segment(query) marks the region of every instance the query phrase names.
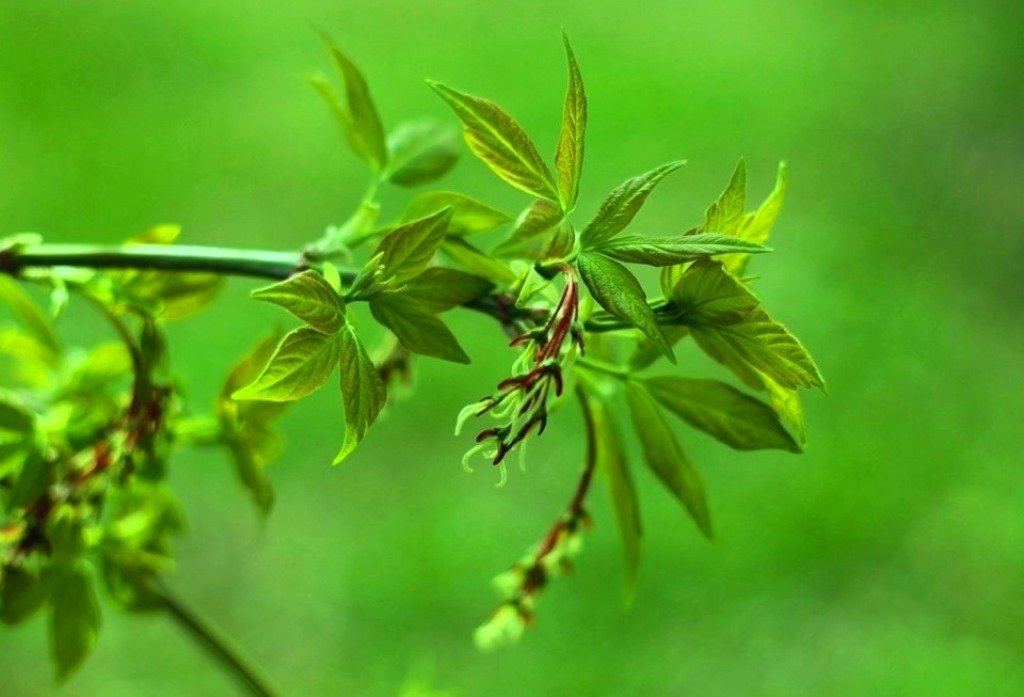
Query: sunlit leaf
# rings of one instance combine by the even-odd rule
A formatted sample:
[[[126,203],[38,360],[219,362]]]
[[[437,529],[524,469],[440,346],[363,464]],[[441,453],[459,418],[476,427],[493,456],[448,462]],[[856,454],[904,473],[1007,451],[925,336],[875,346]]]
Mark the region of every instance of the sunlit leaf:
[[[422,273],[429,265],[445,236],[452,212],[449,207],[427,217],[404,224],[391,231],[381,242],[375,253],[381,255],[381,263],[383,270],[377,281],[383,285],[388,284],[400,285]]]
[[[769,448],[800,452],[800,447],[782,425],[776,412],[766,404],[726,384],[714,380],[692,379],[671,376],[647,378],[642,382],[651,395],[664,407],[693,427],[705,432],[733,448],[740,450],[753,450]]]
[[[563,30],[563,40],[567,56],[569,79],[563,111],[562,123],[555,160],[560,200],[563,210],[571,211],[576,203],[584,156],[584,146],[587,117],[587,100],[579,68],[567,36]]]
[[[345,308],[341,299],[324,277],[315,270],[309,269],[280,282],[252,291],[253,298],[275,304],[285,309],[318,331],[330,334],[338,331],[344,322]]]
[[[699,258],[724,254],[732,252],[761,253],[771,251],[760,245],[740,240],[734,237],[712,233],[704,233],[687,236],[673,237],[658,237],[636,236],[618,237],[594,250],[619,261],[660,267],[692,261]]]
[[[277,348],[267,365],[255,381],[234,393],[232,397],[237,400],[254,400],[274,402],[286,402],[298,400],[319,389],[328,379],[339,359],[341,344],[337,334],[325,334],[310,327],[302,327],[289,333]]]
[[[414,198],[403,211],[402,223],[428,216],[450,207],[453,213],[448,228],[448,235],[461,236],[491,231],[512,221],[511,217],[481,202],[460,193],[447,191],[424,193]]]
[[[472,152],[480,158],[493,172],[513,186],[535,196],[557,202],[558,194],[552,175],[529,137],[515,119],[494,102],[464,93],[439,83],[429,81],[430,86],[448,103],[463,124],[465,139]]]
[[[699,475],[685,455],[670,427],[658,408],[657,404],[647,391],[638,383],[626,381],[628,403],[634,426],[640,439],[647,464],[664,485],[679,499],[704,535],[711,540],[713,533],[703,485]]]
[[[595,216],[584,229],[580,239],[585,250],[600,246],[614,237],[628,226],[639,211],[655,186],[666,176],[684,164],[681,160],[662,166],[628,180],[612,191],[602,204]]]
[[[735,235],[743,221],[744,213],[746,182],[746,167],[745,160],[741,158],[738,163],[727,187],[711,206],[707,209],[704,223],[701,228],[702,232],[718,233],[728,235]]]
[[[351,326],[347,325],[339,335],[341,338],[340,381],[345,413],[345,423],[346,427],[343,444],[334,461],[335,465],[340,464],[354,451],[380,413],[387,401],[387,389],[380,375]]]
[[[778,169],[776,182],[772,191],[756,211],[745,216],[742,224],[736,234],[742,239],[759,244],[765,244],[770,237],[771,232],[782,208],[788,184],[788,170],[785,162],[780,162]],[[749,257],[745,255],[731,255],[723,258],[722,260],[727,269],[738,275],[742,275]]]

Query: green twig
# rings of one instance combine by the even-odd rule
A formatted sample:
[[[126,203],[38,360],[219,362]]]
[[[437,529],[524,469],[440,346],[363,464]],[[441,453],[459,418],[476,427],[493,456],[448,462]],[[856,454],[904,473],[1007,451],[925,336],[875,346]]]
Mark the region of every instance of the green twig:
[[[252,694],[262,697],[274,697],[281,694],[268,676],[222,631],[187,605],[171,591],[159,579],[150,579],[147,583],[147,589],[160,600],[168,614],[186,631],[217,661]]]

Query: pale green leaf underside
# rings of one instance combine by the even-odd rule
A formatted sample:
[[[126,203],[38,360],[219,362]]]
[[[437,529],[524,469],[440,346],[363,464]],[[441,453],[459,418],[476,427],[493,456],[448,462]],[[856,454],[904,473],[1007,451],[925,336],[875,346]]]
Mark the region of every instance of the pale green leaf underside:
[[[439,83],[432,81],[428,83],[449,105],[463,124],[465,139],[472,152],[480,158],[492,171],[511,185],[535,196],[558,202],[558,195],[552,175],[530,138],[514,118],[494,102],[464,93]]]
[[[325,333],[336,333],[344,323],[345,309],[343,302],[329,282],[317,271],[310,269],[294,275],[281,282],[255,290],[251,294],[253,298],[275,304],[285,309],[318,331]]]
[[[254,400],[276,402],[291,402],[307,396],[325,384],[338,361],[340,352],[339,334],[326,334],[309,327],[302,327],[289,333],[275,351],[268,364],[254,382],[233,394],[235,400]]]
[[[623,262],[643,264],[653,266],[666,266],[682,263],[700,258],[736,252],[753,253],[762,253],[770,251],[768,248],[730,236],[711,233],[703,233],[678,237],[657,237],[635,236],[618,237],[595,250],[605,255]]]

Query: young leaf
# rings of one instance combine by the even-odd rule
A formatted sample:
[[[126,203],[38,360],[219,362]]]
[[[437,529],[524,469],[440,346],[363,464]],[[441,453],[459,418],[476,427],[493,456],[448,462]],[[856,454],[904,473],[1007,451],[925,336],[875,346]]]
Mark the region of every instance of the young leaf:
[[[760,377],[768,394],[770,404],[782,420],[792,431],[801,449],[806,445],[806,429],[803,408],[796,390],[784,387],[762,372]]]
[[[427,217],[401,225],[384,237],[377,249],[376,255],[381,255],[380,263],[383,268],[378,279],[380,285],[392,284],[399,286],[423,272],[429,265],[436,251],[444,239],[452,213],[452,208],[446,208]]]
[[[587,457],[596,469],[604,475],[607,481],[622,544],[626,569],[625,597],[628,604],[634,596],[640,557],[640,544],[642,532],[637,496],[628,468],[621,437],[607,405],[599,396],[590,392],[585,385],[577,391],[582,404],[587,432]]]
[[[428,81],[429,85],[448,103],[463,124],[465,138],[469,147],[492,171],[511,185],[535,196],[557,202],[558,195],[551,173],[529,137],[515,119],[494,102],[467,94],[433,81]]]
[[[584,252],[579,255],[577,262],[582,280],[598,303],[610,314],[637,327],[649,338],[660,346],[663,352],[674,362],[672,350],[662,334],[653,311],[648,304],[643,290],[638,280],[621,264],[593,252]]]
[[[746,180],[746,167],[745,160],[741,158],[738,162],[735,170],[727,187],[718,198],[706,211],[705,221],[700,231],[730,235],[735,235],[743,221],[744,215]]]
[[[414,187],[432,182],[442,177],[450,171],[457,161],[459,154],[455,144],[454,134],[449,130],[431,122],[416,122],[399,125],[388,137],[387,144],[390,155],[388,168],[384,178],[393,184],[405,187]]]
[[[387,400],[387,389],[379,373],[350,324],[341,331],[340,383],[345,413],[346,429],[342,446],[334,460],[335,465],[342,463],[354,450],[361,441],[382,410]]]
[[[749,385],[756,388],[762,385],[756,371],[764,373],[784,388],[824,387],[824,381],[813,360],[798,340],[764,311],[755,296],[717,262],[701,260],[692,264],[672,291],[672,298],[701,348],[715,360],[730,368]]]
[[[460,363],[470,363],[469,359],[450,330],[435,314],[412,298],[406,297],[404,293],[383,293],[370,301],[370,309],[375,318],[394,333],[402,345],[411,352]]]
[[[764,403],[726,384],[713,380],[690,379],[665,376],[642,380],[649,393],[664,407],[693,427],[699,429],[738,450],[753,450],[770,448],[801,452],[801,448],[784,428],[775,411]]]
[[[576,203],[584,155],[584,145],[587,116],[587,100],[580,71],[566,33],[562,33],[568,62],[569,80],[564,106],[561,128],[555,160],[555,164],[558,180],[558,189],[562,209],[567,212],[572,210]]]
[[[433,313],[440,313],[484,296],[492,290],[494,285],[484,278],[453,269],[432,266],[407,284],[401,294],[414,299],[424,308]]]
[[[512,221],[511,217],[477,200],[456,192],[442,191],[424,193],[414,198],[403,211],[402,223],[428,216],[450,207],[452,214],[447,233],[451,236],[462,236],[490,231]]]
[[[632,381],[626,381],[628,403],[634,426],[640,439],[647,464],[664,485],[679,499],[702,532],[708,539],[712,539],[712,528],[703,485],[698,474],[686,457],[670,428],[653,399],[642,386]]]
[[[26,331],[41,347],[45,347],[48,353],[46,359],[48,363],[52,363],[60,353],[60,345],[50,319],[21,288],[18,283],[5,275],[0,274],[0,302],[7,305],[15,317]]]
[[[329,42],[332,55],[344,82],[346,95],[348,123],[346,134],[354,150],[377,171],[383,170],[388,162],[388,153],[382,125],[364,78],[350,58],[335,45]]]
[[[101,625],[101,616],[95,592],[92,574],[84,563],[80,562],[63,570],[55,580],[51,598],[51,619],[50,638],[57,679],[63,681],[82,664],[94,647]]]
[[[461,238],[454,238],[450,237],[442,243],[441,250],[447,256],[456,264],[472,274],[485,278],[497,284],[508,284],[515,283],[517,276],[506,264],[493,258]]]
[[[581,243],[585,249],[601,246],[628,226],[643,205],[651,191],[664,177],[684,164],[681,160],[660,167],[632,178],[626,181],[610,193],[599,209],[597,213],[582,232]]]
[[[669,266],[701,258],[734,252],[757,253],[769,252],[768,248],[729,236],[712,233],[704,233],[679,237],[658,237],[636,236],[619,237],[595,249],[602,254],[620,261],[655,266]]]
[[[319,389],[328,379],[339,359],[341,344],[337,334],[325,334],[310,327],[302,327],[289,333],[278,347],[267,365],[255,381],[231,395],[234,400],[254,400],[272,402],[286,402],[298,400]]]
[[[345,308],[341,299],[324,277],[315,270],[309,269],[278,283],[252,291],[251,296],[256,299],[266,301],[282,307],[320,332],[329,334],[337,332],[344,322]]]
[[[771,232],[781,210],[788,185],[788,170],[785,162],[780,162],[778,169],[776,182],[772,191],[767,198],[755,212],[746,215],[742,224],[737,233],[740,238],[754,243],[763,244],[769,239]],[[745,255],[725,256],[722,261],[728,270],[741,276],[750,257]]]
[[[539,258],[535,255],[543,255],[550,245],[552,235],[548,234],[563,221],[564,214],[559,206],[544,199],[537,199],[518,218],[511,236],[496,247],[493,251],[494,255],[500,257],[515,257],[524,256],[524,252],[530,251],[530,247],[536,245],[541,248],[533,254],[526,254],[524,258]]]

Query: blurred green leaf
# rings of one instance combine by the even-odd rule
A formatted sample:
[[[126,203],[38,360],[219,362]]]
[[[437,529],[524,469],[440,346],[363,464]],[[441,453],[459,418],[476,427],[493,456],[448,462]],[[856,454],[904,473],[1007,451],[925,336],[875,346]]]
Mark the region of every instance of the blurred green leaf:
[[[464,93],[439,83],[428,80],[429,85],[448,103],[464,126],[464,136],[469,147],[492,171],[511,185],[537,197],[557,202],[558,194],[550,171],[531,140],[515,119],[494,102]]]
[[[567,35],[563,30],[563,38],[568,64],[569,81],[564,104],[561,128],[555,160],[555,164],[558,180],[558,188],[562,209],[567,212],[575,208],[584,157],[584,146],[587,117],[587,100],[579,68]]]
[[[94,647],[101,625],[101,615],[95,592],[92,572],[82,561],[71,566],[61,569],[55,578],[51,599],[51,644],[57,679],[62,681],[79,668]]]
[[[713,538],[712,528],[703,485],[698,474],[683,452],[669,425],[658,408],[657,404],[643,386],[632,381],[626,381],[625,386],[634,427],[640,439],[647,464],[664,485],[679,499],[704,535],[709,539]]]
[[[17,625],[31,618],[49,598],[50,586],[46,577],[36,571],[22,566],[5,566],[0,569],[0,622],[10,625]]]
[[[774,410],[766,404],[720,381],[667,376],[648,378],[642,381],[649,393],[664,407],[693,427],[701,430],[733,448],[740,450],[753,450],[770,448],[801,452],[801,448],[783,426]]]
[[[344,83],[346,96],[345,105],[338,100],[325,82],[314,82],[314,86],[322,93],[331,105],[353,150],[378,172],[384,170],[388,163],[388,151],[381,122],[364,77],[354,63],[337,45],[329,41],[330,50]]]
[[[660,346],[665,355],[674,361],[672,350],[660,330],[655,314],[649,306],[644,291],[636,277],[622,265],[597,253],[591,252],[584,252],[579,255],[577,262],[582,280],[597,302],[613,316],[637,327],[645,335]]]
[[[309,269],[280,282],[252,291],[251,295],[254,299],[266,301],[282,307],[320,332],[329,334],[337,332],[344,322],[345,310],[344,304],[336,292],[322,275],[315,270]]]
[[[0,273],[0,303],[6,304],[16,319],[25,330],[37,343],[41,347],[45,348],[46,356],[39,356],[51,364],[55,363],[57,357],[61,352],[60,343],[53,328],[51,320],[24,291],[16,281]]]
[[[457,162],[459,153],[453,132],[447,128],[431,122],[413,122],[399,125],[388,137],[387,143],[390,154],[389,164],[384,178],[393,184],[405,187],[415,187],[433,182],[447,174]]]
[[[433,313],[443,312],[484,296],[492,290],[494,285],[485,278],[454,269],[433,267],[426,270],[407,284],[401,292],[401,295],[415,299],[420,306]]]
[[[402,293],[383,293],[370,301],[370,309],[375,318],[394,333],[402,345],[411,352],[460,363],[470,363],[469,359],[454,336],[442,320],[422,304]]]
[[[511,221],[509,216],[483,203],[461,193],[446,191],[424,193],[414,198],[408,205],[402,215],[402,221],[406,222],[428,216],[450,207],[452,214],[447,233],[448,235],[461,236],[491,231]]]
[[[340,382],[345,412],[346,429],[342,446],[334,460],[335,465],[341,464],[354,450],[377,418],[387,401],[387,389],[380,375],[351,326],[347,325],[339,335],[341,337]]]
[[[377,281],[381,286],[392,285],[399,286],[417,276],[427,268],[445,237],[448,225],[452,215],[452,208],[446,208],[427,217],[404,224],[396,228],[383,238],[375,253],[381,255],[382,270]]]
[[[694,260],[700,258],[733,252],[762,253],[770,251],[768,248],[729,236],[711,233],[704,233],[680,237],[659,237],[637,236],[618,237],[594,250],[619,261],[656,266],[668,266]]]
[[[608,485],[623,548],[626,576],[624,593],[627,604],[631,602],[635,591],[640,559],[640,546],[642,531],[637,494],[630,474],[621,436],[607,404],[597,391],[584,383],[578,393],[583,407],[588,440],[587,457],[596,469],[603,474]]]
[[[645,173],[629,179],[611,192],[602,204],[594,218],[584,228],[580,239],[584,249],[599,247],[614,237],[628,226],[639,211],[655,186],[666,176],[683,165],[683,160],[667,164]]]
[[[706,259],[694,263],[684,274],[673,290],[672,297],[699,345],[714,359],[733,370],[751,387],[761,387],[760,379],[751,370],[761,371],[784,388],[825,386],[822,377],[810,355],[797,339],[765,312],[757,299],[741,282],[730,275],[721,264]]]
[[[254,382],[236,391],[231,398],[238,400],[254,400],[276,402],[286,402],[298,400],[319,389],[327,380],[338,362],[341,349],[339,334],[328,335],[309,327],[301,327],[290,332],[276,349],[269,362]]]

